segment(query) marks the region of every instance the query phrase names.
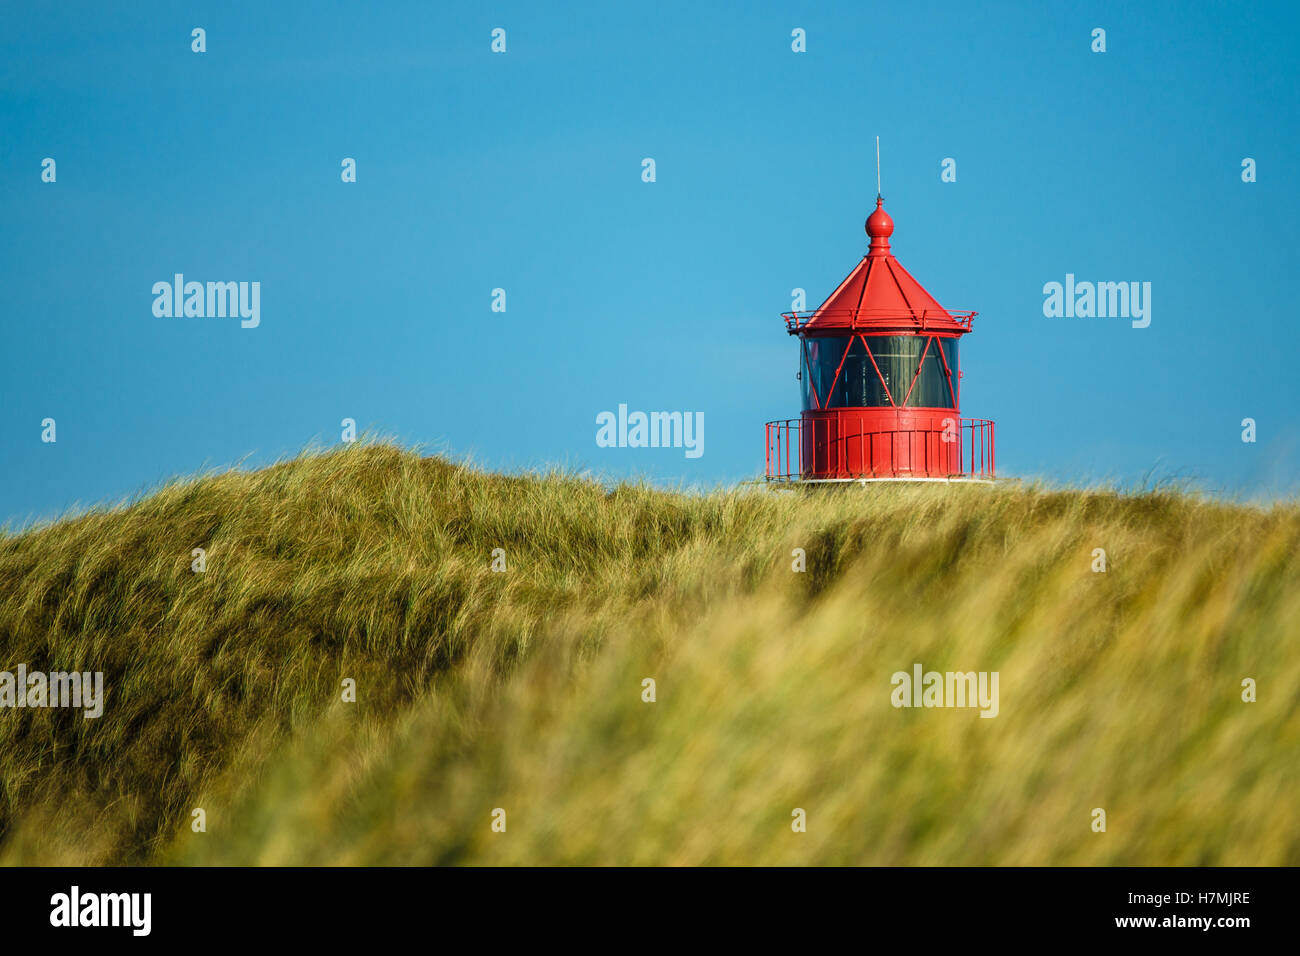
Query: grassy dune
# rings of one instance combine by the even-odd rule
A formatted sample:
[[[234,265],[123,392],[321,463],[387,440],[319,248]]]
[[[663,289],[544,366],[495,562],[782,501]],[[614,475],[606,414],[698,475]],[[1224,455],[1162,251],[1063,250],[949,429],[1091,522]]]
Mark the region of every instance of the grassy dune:
[[[376,444],[175,484],[135,504],[0,538],[0,669],[103,671],[108,700],[98,721],[71,710],[0,710],[0,863],[363,864],[1231,864],[1300,863],[1300,507],[1237,507],[1170,493],[1051,492],[1017,487],[884,487],[806,494],[741,490],[695,497],[624,485],[612,491],[573,477],[505,478]],[[969,709],[894,708],[890,676],[919,662],[929,671],[998,671],[1001,710],[990,720]],[[1258,681],[1258,702],[1242,702],[1242,679]],[[1093,548],[1105,548],[1109,570],[1092,573]],[[1107,832],[1092,832],[1093,807],[1107,811]],[[206,549],[207,571],[191,572],[193,548]],[[807,572],[792,572],[792,549],[806,550]],[[505,549],[506,572],[490,570],[493,548]],[[207,832],[192,831],[191,811],[205,809]],[[807,832],[791,831],[793,809],[806,811]],[[356,703],[341,700],[344,678],[356,680]],[[493,809],[506,811],[506,832],[492,831]],[[643,679],[656,681],[656,701],[643,702]]]

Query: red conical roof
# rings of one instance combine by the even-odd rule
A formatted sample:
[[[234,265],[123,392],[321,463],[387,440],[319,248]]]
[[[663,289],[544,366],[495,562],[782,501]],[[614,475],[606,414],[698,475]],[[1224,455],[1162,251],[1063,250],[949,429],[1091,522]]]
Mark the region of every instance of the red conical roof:
[[[878,197],[875,210],[866,221],[866,230],[871,239],[869,252],[819,308],[810,313],[787,313],[787,329],[792,333],[816,333],[850,329],[880,332],[897,331],[902,332],[919,331],[963,333],[969,331],[975,313],[952,312],[943,308],[902,266],[890,251],[889,239],[894,229],[893,221],[883,208],[883,200]]]

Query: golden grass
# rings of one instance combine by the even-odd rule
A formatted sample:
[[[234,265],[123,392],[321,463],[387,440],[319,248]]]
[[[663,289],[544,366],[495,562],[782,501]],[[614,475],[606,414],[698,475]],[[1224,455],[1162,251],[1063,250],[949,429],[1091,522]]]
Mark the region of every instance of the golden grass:
[[[1238,507],[1165,491],[1137,494],[1010,487],[882,487],[781,494],[744,489],[694,496],[564,477],[500,477],[377,444],[174,484],[139,502],[0,539],[0,669],[104,671],[108,702],[99,721],[69,710],[0,710],[0,861],[8,863],[365,864],[1300,864],[1300,507]],[[889,677],[917,661],[928,670],[1000,672],[1000,715],[986,720],[970,709],[894,709]],[[207,572],[190,571],[192,548],[207,549]],[[806,549],[807,573],[791,572],[791,549]],[[1245,677],[1258,680],[1258,703],[1241,701]],[[492,548],[506,549],[507,572],[490,571]],[[1108,572],[1091,572],[1093,548],[1107,550]],[[342,679],[356,679],[358,702],[341,701]],[[793,808],[807,811],[807,833],[791,832]],[[1094,807],[1107,810],[1107,832],[1092,832]],[[206,810],[207,832],[190,830],[194,807]],[[491,830],[493,809],[506,810],[506,833]],[[642,702],[645,677],[657,681],[657,701]]]

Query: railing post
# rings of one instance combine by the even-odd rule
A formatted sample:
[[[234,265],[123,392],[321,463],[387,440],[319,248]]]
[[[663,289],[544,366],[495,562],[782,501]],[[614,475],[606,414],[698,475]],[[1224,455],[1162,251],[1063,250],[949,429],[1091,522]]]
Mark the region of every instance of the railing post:
[[[803,447],[801,425],[801,420],[790,420],[790,426],[794,434],[793,441],[796,443],[797,453],[795,457],[799,471],[799,477],[802,478],[803,464]]]

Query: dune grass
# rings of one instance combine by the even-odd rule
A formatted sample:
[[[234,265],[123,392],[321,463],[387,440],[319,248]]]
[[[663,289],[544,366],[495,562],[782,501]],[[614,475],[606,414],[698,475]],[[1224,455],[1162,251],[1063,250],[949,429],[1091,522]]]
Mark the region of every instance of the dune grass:
[[[313,454],[259,471],[222,473],[172,485],[138,502],[0,538],[0,669],[103,671],[108,700],[97,721],[69,709],[0,709],[0,861],[9,864],[1300,864],[1300,508],[1231,506],[1167,490],[1136,494],[1009,487],[870,487],[802,494],[740,489],[696,496],[564,477],[502,477],[381,444]],[[1000,712],[990,720],[967,708],[894,708],[890,676],[917,663],[933,671],[998,671]],[[1258,701],[1242,701],[1244,678],[1258,682]],[[206,550],[206,571],[191,570],[193,548]],[[1093,832],[1093,808],[1106,810],[1106,832]],[[1106,549],[1107,571],[1093,572],[1095,548]],[[806,813],[806,833],[791,830],[795,808]],[[792,571],[794,549],[806,552],[806,572]],[[345,678],[356,682],[356,702],[343,701]],[[192,829],[194,809],[204,809],[206,832]],[[506,571],[490,568],[499,547]]]

